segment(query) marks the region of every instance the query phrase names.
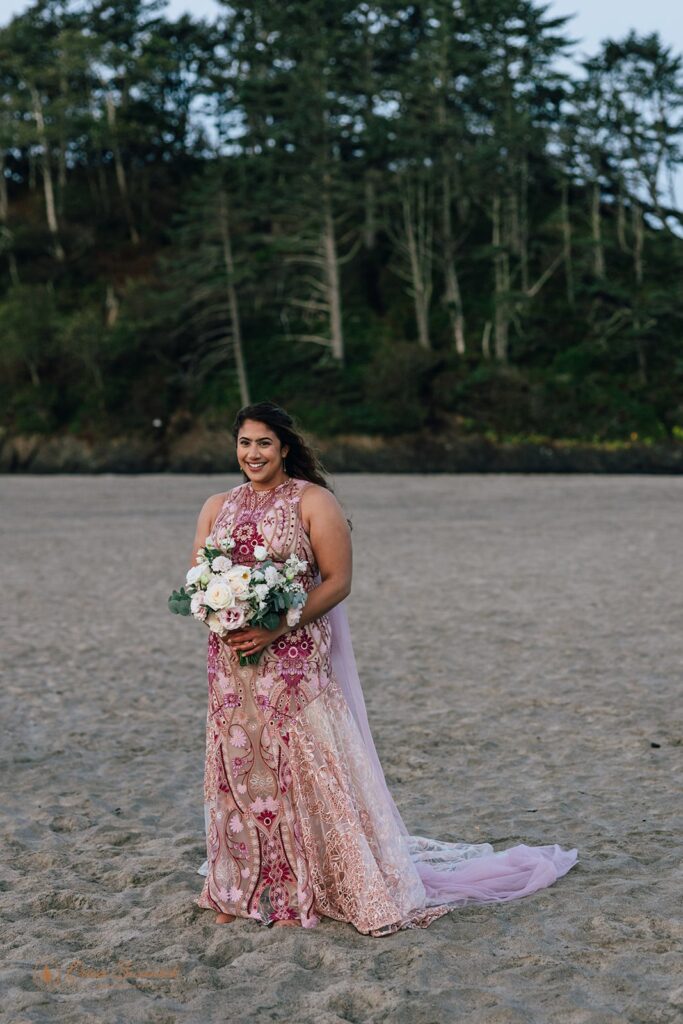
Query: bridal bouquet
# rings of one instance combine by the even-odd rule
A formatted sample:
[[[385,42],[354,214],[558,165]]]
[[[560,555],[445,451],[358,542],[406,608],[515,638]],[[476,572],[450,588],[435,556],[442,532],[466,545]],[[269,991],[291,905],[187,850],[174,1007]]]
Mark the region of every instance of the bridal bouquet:
[[[203,547],[198,550],[195,565],[188,570],[185,585],[171,594],[168,600],[170,611],[175,614],[190,615],[203,622],[214,632],[223,637],[230,631],[246,625],[260,626],[273,630],[279,623],[280,612],[285,611],[287,623],[291,628],[297,624],[307,597],[306,591],[299,577],[307,568],[307,563],[293,554],[278,568],[269,558],[265,547],[256,546],[253,553],[258,563],[253,567],[233,563],[229,555],[236,544],[228,534],[218,536],[208,535]],[[255,664],[261,653],[245,655],[239,652],[240,665]]]

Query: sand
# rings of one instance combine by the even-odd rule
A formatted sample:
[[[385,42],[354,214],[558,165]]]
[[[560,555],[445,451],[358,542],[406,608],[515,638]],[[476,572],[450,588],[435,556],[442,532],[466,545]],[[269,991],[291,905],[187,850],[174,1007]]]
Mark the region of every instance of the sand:
[[[354,521],[354,586],[348,609],[373,732],[392,792],[411,831],[453,840],[491,841],[496,849],[519,843],[578,846],[580,863],[554,886],[516,903],[460,909],[423,929],[383,938],[362,937],[350,926],[326,920],[316,929],[264,929],[246,920],[224,927],[192,903],[202,887],[196,869],[204,858],[202,788],[206,694],[204,629],[165,610],[167,594],[184,577],[198,510],[204,498],[237,482],[235,476],[3,477],[2,482],[3,628],[1,706],[10,737],[3,745],[2,906],[4,1019],[16,1024],[62,1020],[70,1024],[280,1021],[300,1024],[352,1022],[518,1024],[666,1024],[683,1016],[680,902],[681,680],[683,649],[682,479],[673,477],[509,476],[338,476],[336,490]]]

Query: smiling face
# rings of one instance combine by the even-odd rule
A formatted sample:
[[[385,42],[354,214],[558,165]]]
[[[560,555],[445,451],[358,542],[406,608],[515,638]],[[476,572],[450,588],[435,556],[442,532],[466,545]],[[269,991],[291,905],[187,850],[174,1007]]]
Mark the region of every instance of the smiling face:
[[[237,437],[236,452],[240,467],[257,489],[265,489],[276,486],[286,479],[283,467],[283,461],[288,451],[288,445],[282,445],[276,433],[264,423],[247,419],[240,428]]]

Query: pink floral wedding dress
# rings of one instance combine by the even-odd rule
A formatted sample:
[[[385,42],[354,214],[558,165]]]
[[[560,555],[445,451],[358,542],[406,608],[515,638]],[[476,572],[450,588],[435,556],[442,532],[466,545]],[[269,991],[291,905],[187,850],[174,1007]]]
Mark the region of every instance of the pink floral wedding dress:
[[[386,935],[403,928],[424,927],[449,911],[472,902],[499,902],[521,897],[551,884],[575,864],[578,852],[556,846],[518,846],[494,853],[491,844],[448,843],[409,834],[387,788],[369,730],[343,604],[304,627],[292,629],[264,651],[257,665],[240,667],[237,656],[212,633],[208,642],[208,701],[204,789],[207,859],[198,871],[206,877],[197,906],[270,924],[282,919],[298,920],[303,927],[314,927],[323,916],[351,923],[361,934]],[[309,591],[320,581],[314,556],[300,517],[299,502],[307,481],[292,479],[260,493],[247,482],[230,491],[213,527],[229,531],[236,543],[233,560],[254,565],[254,546],[265,546],[276,565],[293,553],[310,564],[304,584]]]

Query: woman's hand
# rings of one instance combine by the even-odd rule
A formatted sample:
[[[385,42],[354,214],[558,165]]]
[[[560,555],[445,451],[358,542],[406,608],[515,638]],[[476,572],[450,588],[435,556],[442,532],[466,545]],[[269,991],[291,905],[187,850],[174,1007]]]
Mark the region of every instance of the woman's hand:
[[[244,656],[258,654],[282,635],[288,627],[281,625],[271,630],[256,626],[246,626],[228,632],[226,636],[222,637],[224,644],[237,653],[241,652]]]

